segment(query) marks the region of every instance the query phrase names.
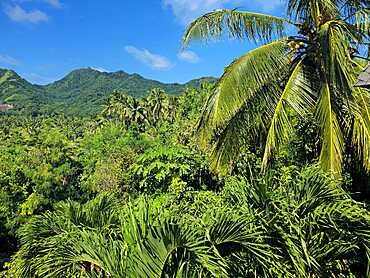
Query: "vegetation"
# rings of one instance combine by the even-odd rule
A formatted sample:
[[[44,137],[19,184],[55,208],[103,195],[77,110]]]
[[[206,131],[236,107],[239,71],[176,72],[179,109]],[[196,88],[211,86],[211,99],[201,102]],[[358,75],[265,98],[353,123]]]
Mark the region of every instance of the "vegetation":
[[[171,277],[206,276],[227,277],[254,277],[255,273],[273,277],[328,277],[334,273],[338,276],[360,275],[366,271],[370,236],[368,232],[370,214],[362,205],[351,200],[341,189],[339,185],[312,169],[308,169],[296,176],[295,170],[280,177],[278,182],[263,184],[248,184],[235,180],[229,182],[223,191],[212,196],[193,193],[192,199],[183,199],[181,205],[171,202],[171,194],[153,200],[140,199],[123,204],[114,196],[104,194],[82,206],[74,202],[62,203],[52,212],[34,218],[20,230],[22,247],[14,259],[11,270],[16,277],[32,277],[36,272],[43,277],[60,277],[67,273],[72,276],[78,276],[82,270],[88,275],[115,277],[162,277],[164,273]],[[267,191],[262,191],[261,186],[266,186]]]
[[[110,73],[102,72],[90,68],[75,70],[62,79],[51,84],[43,86],[31,84],[19,76],[15,72],[8,70],[0,70],[0,105],[2,103],[15,106],[8,112],[13,112],[30,115],[57,115],[80,116],[90,116],[97,115],[100,111],[101,106],[114,90],[122,90],[128,92],[128,94],[137,98],[143,98],[152,88],[161,88],[172,95],[178,95],[186,88],[199,88],[200,84],[205,81],[214,82],[216,78],[202,78],[197,80],[193,80],[185,84],[166,84],[151,80],[146,79],[137,74],[129,74],[122,71]]]
[[[267,45],[257,48],[234,62],[217,83],[202,83],[197,89],[187,88],[179,95],[169,94],[161,87],[148,89],[145,97],[136,98],[122,88],[111,87],[97,114],[92,117],[82,117],[62,115],[23,115],[6,112],[0,115],[0,257],[0,277],[272,277],[370,277],[370,186],[369,161],[370,91],[353,86],[363,64],[361,45],[367,43],[369,31],[363,23],[370,10],[366,1],[290,0],[288,10],[289,20],[236,10],[213,12],[196,20],[189,28],[183,40],[186,45],[191,39],[221,37],[226,30],[233,37],[269,41]],[[67,81],[44,87],[60,86],[60,95],[79,88]],[[285,26],[294,22],[300,33],[296,36],[284,38]],[[2,85],[20,86],[10,72],[3,72]],[[35,97],[31,84],[22,86],[25,97]],[[47,93],[41,92],[39,103],[41,107]],[[69,102],[60,98],[64,106]],[[11,90],[2,89],[4,95]],[[103,74],[111,78],[114,74]]]
[[[239,146],[243,144],[244,134],[248,134],[248,141],[254,142],[261,134],[264,145],[263,168],[267,167],[274,155],[289,139],[292,133],[292,121],[298,117],[303,118],[313,114],[320,140],[320,149],[319,162],[322,168],[337,176],[341,175],[344,155],[351,155],[354,160],[358,159],[366,171],[370,171],[370,154],[369,150],[370,132],[369,94],[367,90],[354,87],[360,72],[364,70],[364,62],[367,58],[359,59],[359,52],[369,41],[369,5],[366,1],[292,0],[288,2],[288,19],[236,10],[224,10],[212,12],[201,17],[190,25],[183,40],[185,46],[193,39],[208,39],[212,37],[219,37],[226,33],[235,38],[258,41],[262,40],[268,43],[244,55],[232,63],[219,81],[214,94],[209,98],[200,127],[206,132],[218,133],[214,150],[214,164],[216,169],[222,168],[235,158],[238,153]],[[287,26],[295,27],[297,34],[287,37]]]
[[[294,142],[285,155],[281,155],[267,175],[261,175],[261,149],[245,148],[231,175],[220,178],[210,172],[205,153],[199,150],[193,133],[185,130],[195,126],[200,114],[199,107],[212,92],[213,86],[204,85],[200,91],[189,90],[175,100],[174,117],[168,117],[167,110],[157,107],[166,107],[172,97],[158,90],[149,94],[148,99],[136,100],[122,92],[115,92],[102,110],[102,116],[89,120],[76,118],[54,117],[22,118],[18,116],[2,116],[1,121],[2,148],[0,153],[1,187],[0,195],[1,253],[4,266],[3,277],[161,277],[164,273],[170,277],[204,276],[227,277],[253,277],[257,274],[268,277],[325,277],[329,275],[366,277],[370,244],[370,215],[366,203],[355,201],[351,192],[354,181],[348,172],[345,179],[335,179],[320,171],[316,165],[306,166],[306,155],[295,155],[299,150],[307,155],[311,151],[298,131],[295,136],[304,147],[298,148]],[[137,117],[125,118],[132,107],[131,102],[137,102],[142,109],[146,121],[137,121]],[[107,107],[122,107],[115,110]]]

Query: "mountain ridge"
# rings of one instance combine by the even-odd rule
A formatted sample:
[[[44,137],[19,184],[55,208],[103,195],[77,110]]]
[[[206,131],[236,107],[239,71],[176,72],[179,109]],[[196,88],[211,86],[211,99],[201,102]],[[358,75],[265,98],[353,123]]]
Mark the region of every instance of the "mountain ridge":
[[[92,68],[80,68],[72,71],[62,78],[49,84],[43,85],[33,84],[12,70],[4,69],[0,69],[0,104],[9,104],[15,106],[14,111],[20,112],[26,114],[59,114],[89,116],[97,113],[101,110],[101,106],[113,91],[118,90],[127,91],[128,94],[138,98],[144,97],[152,88],[161,88],[171,95],[179,95],[187,88],[198,88],[202,82],[215,82],[217,79],[213,77],[204,77],[192,80],[184,84],[174,83],[164,83],[154,80],[146,78],[136,73],[130,74],[122,70],[114,72],[102,72]]]
[[[2,75],[1,71],[10,71],[16,74],[21,78],[32,85],[37,86],[46,87],[59,82],[61,81],[70,75],[76,73],[83,71],[85,71],[96,72],[100,74],[113,75],[126,75],[130,77],[137,77],[142,78],[146,80],[158,82],[162,84],[171,85],[181,85],[183,86],[195,81],[203,79],[212,79],[217,80],[218,78],[211,76],[206,76],[193,79],[190,80],[186,82],[164,82],[156,80],[151,78],[147,78],[140,74],[136,73],[129,73],[123,70],[113,71],[112,72],[99,70],[92,67],[83,67],[85,68],[80,68],[72,70],[63,77],[57,80],[53,81],[49,83],[43,84],[34,83],[28,80],[20,75],[15,71],[11,69],[1,68],[0,69],[0,76]]]

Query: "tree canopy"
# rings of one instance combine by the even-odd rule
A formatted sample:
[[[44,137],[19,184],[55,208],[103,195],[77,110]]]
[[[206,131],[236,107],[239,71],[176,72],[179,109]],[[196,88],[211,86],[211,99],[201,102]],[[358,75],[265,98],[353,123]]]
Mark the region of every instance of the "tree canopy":
[[[234,160],[245,139],[251,141],[263,134],[262,143],[264,147],[263,168],[267,168],[274,156],[289,140],[292,134],[292,117],[306,117],[311,114],[318,125],[317,131],[320,135],[321,152],[318,158],[322,169],[340,177],[345,155],[349,153],[361,162],[364,169],[368,171],[370,167],[369,137],[370,133],[369,90],[354,86],[366,63],[366,57],[361,58],[361,49],[369,43],[369,19],[370,7],[368,1],[296,0],[288,1],[287,18],[282,18],[236,10],[218,10],[207,14],[195,20],[188,28],[183,39],[183,45],[187,46],[191,40],[208,40],[212,38],[220,38],[227,34],[233,38],[251,40],[257,42],[266,42],[266,44],[240,57],[227,67],[208,102],[199,126],[204,133],[213,132],[216,138],[213,156],[214,168],[220,170]],[[288,29],[290,25],[296,30],[294,36]]]

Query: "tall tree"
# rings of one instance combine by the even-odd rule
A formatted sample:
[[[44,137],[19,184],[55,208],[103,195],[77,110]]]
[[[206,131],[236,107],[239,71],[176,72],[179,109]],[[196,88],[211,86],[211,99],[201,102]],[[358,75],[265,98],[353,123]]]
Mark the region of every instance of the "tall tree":
[[[102,111],[103,115],[110,117],[117,117],[128,126],[134,123],[140,126],[142,126],[148,123],[148,114],[142,103],[140,101],[124,92],[115,91],[112,95],[107,101]]]
[[[159,120],[164,120],[165,116],[166,116],[169,104],[168,99],[168,97],[164,91],[160,89],[152,89],[149,94],[145,99],[146,105],[150,114],[151,120],[153,124],[157,124]]]
[[[206,133],[212,132],[217,135],[213,155],[213,166],[219,171],[235,159],[245,138],[258,137],[263,133],[265,148],[262,168],[267,168],[274,155],[282,145],[288,141],[293,131],[291,119],[292,112],[301,117],[313,113],[320,127],[321,149],[319,160],[321,167],[336,176],[341,174],[344,153],[346,148],[354,149],[354,155],[359,159],[366,170],[370,170],[370,91],[353,86],[364,66],[358,54],[369,39],[370,30],[369,25],[370,5],[368,0],[287,0],[287,17],[285,18],[237,10],[216,10],[196,19],[188,28],[182,41],[185,48],[191,40],[220,38],[227,34],[232,38],[245,39],[266,44],[240,57],[227,67],[208,102],[199,126]],[[296,35],[286,36],[293,26],[297,30]]]

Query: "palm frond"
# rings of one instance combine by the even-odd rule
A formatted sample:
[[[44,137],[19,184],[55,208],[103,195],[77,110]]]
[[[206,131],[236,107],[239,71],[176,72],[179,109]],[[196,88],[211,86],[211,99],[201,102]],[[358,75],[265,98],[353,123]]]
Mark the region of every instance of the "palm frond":
[[[352,143],[355,147],[357,151],[357,156],[361,159],[364,170],[370,171],[370,98],[368,90],[358,90],[355,98],[356,100],[356,104],[351,111],[353,116],[352,137]]]
[[[214,145],[211,154],[211,168],[217,172],[224,173],[229,171],[238,157],[240,153],[241,148],[251,143],[255,145],[256,148],[262,146],[264,136],[268,128],[269,120],[273,112],[273,108],[276,104],[280,90],[280,86],[278,84],[271,82],[256,92],[256,95],[251,99],[227,122],[226,126],[218,130],[216,128],[216,135]],[[204,128],[200,131],[203,133],[208,129]],[[202,134],[201,139],[206,138],[206,136]]]
[[[243,258],[245,259],[249,258],[250,267],[253,263],[253,272],[255,272],[267,274],[273,266],[273,261],[278,259],[278,256],[274,252],[274,247],[267,243],[269,239],[262,226],[263,225],[257,226],[255,222],[259,214],[253,215],[244,214],[243,217],[236,217],[229,213],[222,213],[207,233],[208,239],[216,249],[218,254],[223,258],[232,258],[238,254],[243,253]],[[234,266],[230,266],[230,272],[237,267]],[[247,276],[252,273],[243,273]]]
[[[212,38],[220,39],[224,34],[229,34],[230,37],[240,39],[248,39],[254,41],[270,41],[275,38],[281,38],[285,37],[286,31],[286,25],[290,22],[286,19],[278,17],[256,13],[234,10],[216,10],[200,17],[190,24],[183,37],[182,43],[185,48],[191,40],[208,40]]]
[[[308,23],[315,23],[317,28],[319,21],[314,22],[316,17],[317,20],[320,16],[329,19],[348,18],[361,11],[369,8],[369,3],[365,0],[322,0],[318,1],[304,0],[289,0],[287,13],[293,19]]]
[[[319,161],[323,169],[337,176],[341,175],[344,146],[344,140],[342,132],[338,122],[337,116],[333,108],[332,98],[332,94],[329,87],[329,83],[325,83],[322,88],[321,94],[317,104],[316,116],[318,119],[318,121],[321,125],[321,135],[322,147],[320,156]]]
[[[348,22],[352,24],[356,31],[363,35],[367,35],[369,38],[370,32],[370,9],[361,9],[348,17]],[[367,40],[369,39],[367,38],[366,38]]]
[[[304,67],[304,60],[300,60],[297,64],[292,72],[286,85],[280,96],[276,106],[274,110],[267,137],[262,166],[266,170],[269,161],[276,150],[278,150],[281,145],[287,142],[292,131],[292,127],[288,115],[288,107],[292,107],[300,116],[304,116],[308,112],[314,107],[314,101],[313,96],[315,93],[311,85],[310,78],[313,76],[308,77]],[[314,74],[311,71],[310,74]]]
[[[243,110],[253,109],[253,102],[259,93],[258,99],[269,98],[264,95],[270,89],[265,85],[269,84],[276,89],[277,84],[272,84],[272,80],[282,80],[288,74],[290,61],[289,56],[289,51],[286,40],[279,40],[256,49],[244,55],[234,62],[228,67],[216,86],[215,92],[210,97],[207,102],[202,116],[198,125],[198,130],[200,130],[202,135],[206,135],[218,130],[222,132],[227,127],[226,124],[233,118],[238,118],[237,114]],[[200,136],[204,139],[208,136]]]
[[[359,72],[359,68],[358,64],[353,62],[351,58],[349,41],[361,41],[351,27],[344,22],[340,21],[330,21],[323,26],[321,33],[321,39],[324,61],[324,66],[327,78],[331,84],[330,90],[336,95],[334,97],[343,104],[337,102],[337,106],[342,105],[347,114],[351,115],[352,119],[352,126],[343,114],[341,117],[341,125],[346,126],[352,133],[352,143],[357,149],[358,156],[363,162],[364,169],[369,169],[369,132],[370,128],[369,121],[369,107],[368,94],[366,90],[360,89],[354,87]]]
[[[344,17],[348,18],[362,11],[370,9],[370,3],[366,0],[339,0],[338,2],[338,6],[340,6],[342,13]]]
[[[134,269],[135,277],[190,277],[192,273],[198,273],[207,272],[219,277],[226,277],[226,273],[225,266],[220,262],[218,258],[213,255],[203,243],[200,236],[195,229],[185,228],[178,225],[169,223],[169,221],[165,221],[156,226],[151,227],[145,241],[141,243],[140,251],[135,256],[134,261],[136,265]]]

